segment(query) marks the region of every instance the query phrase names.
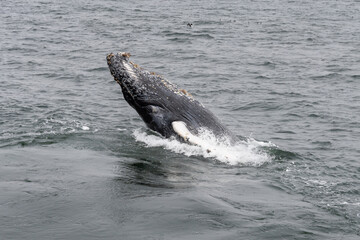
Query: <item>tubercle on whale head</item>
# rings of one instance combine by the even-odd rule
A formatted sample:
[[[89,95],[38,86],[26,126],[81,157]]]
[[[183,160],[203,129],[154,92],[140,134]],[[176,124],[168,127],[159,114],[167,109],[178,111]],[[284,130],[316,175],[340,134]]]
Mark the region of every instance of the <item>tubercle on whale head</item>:
[[[108,54],[107,56],[108,64],[112,57],[114,57],[115,55],[119,56],[121,56],[126,60],[128,60],[130,58],[131,54],[126,52],[120,52],[116,54],[112,53]]]

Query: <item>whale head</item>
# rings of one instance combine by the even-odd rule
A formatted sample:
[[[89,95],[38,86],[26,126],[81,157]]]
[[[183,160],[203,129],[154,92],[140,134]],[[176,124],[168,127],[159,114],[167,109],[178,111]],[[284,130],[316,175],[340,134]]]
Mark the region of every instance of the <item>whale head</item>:
[[[125,99],[139,114],[149,128],[167,137],[173,135],[173,130],[170,123],[176,118],[174,108],[177,108],[177,101],[173,99],[174,91],[176,87],[157,74],[145,70],[140,67],[129,60],[130,53],[120,52],[116,54],[112,53],[107,56],[107,61],[110,71],[115,80],[121,87]]]

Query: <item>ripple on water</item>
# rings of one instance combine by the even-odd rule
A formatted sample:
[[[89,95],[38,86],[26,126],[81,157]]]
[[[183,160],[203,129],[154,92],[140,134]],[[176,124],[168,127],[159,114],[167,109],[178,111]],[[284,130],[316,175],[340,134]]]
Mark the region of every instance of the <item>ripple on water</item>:
[[[359,131],[359,15],[356,1],[216,1],[135,1],[70,1],[16,1],[1,1],[0,96],[0,233],[4,239],[39,239],[60,238],[81,239],[90,236],[97,239],[123,238],[128,239],[239,239],[328,239],[358,239],[360,218],[359,197],[360,168]],[[111,51],[130,51],[137,63],[147,69],[162,73],[167,78],[189,90],[239,135],[254,136],[257,140],[241,136],[241,143],[235,147],[216,145],[214,150],[183,144],[173,139],[165,139],[143,130],[144,124],[135,111],[125,102],[120,89],[111,78],[104,58]]]

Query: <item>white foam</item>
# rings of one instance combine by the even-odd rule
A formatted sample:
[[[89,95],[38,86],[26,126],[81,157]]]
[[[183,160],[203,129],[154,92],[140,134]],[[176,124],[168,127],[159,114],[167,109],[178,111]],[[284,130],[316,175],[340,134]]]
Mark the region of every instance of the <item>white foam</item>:
[[[218,139],[208,131],[203,131],[200,135],[203,141],[201,146],[184,143],[180,142],[174,138],[166,139],[159,136],[148,134],[140,129],[138,129],[133,132],[136,141],[145,143],[149,147],[162,147],[165,149],[188,156],[202,156],[206,158],[212,158],[231,165],[244,165],[259,166],[267,162],[271,161],[271,157],[260,149],[261,146],[275,146],[270,143],[260,142],[253,139],[248,139],[245,141],[240,142],[235,145],[230,145],[228,139]]]

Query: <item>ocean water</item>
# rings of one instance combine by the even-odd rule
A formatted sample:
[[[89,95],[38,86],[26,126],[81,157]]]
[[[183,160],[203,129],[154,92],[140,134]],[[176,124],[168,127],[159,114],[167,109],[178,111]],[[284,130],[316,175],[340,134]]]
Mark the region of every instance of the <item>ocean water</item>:
[[[249,0],[119,1],[112,0],[98,1],[0,1],[0,239],[360,239],[360,2],[356,0],[334,1]],[[180,143],[173,139],[164,139],[147,129],[137,114],[124,100],[120,88],[109,73],[105,58],[109,52],[130,51],[132,61],[150,71],[156,72],[189,92],[215,114],[241,141],[235,146],[230,147],[209,136],[209,142],[215,150],[209,153],[203,148]]]

